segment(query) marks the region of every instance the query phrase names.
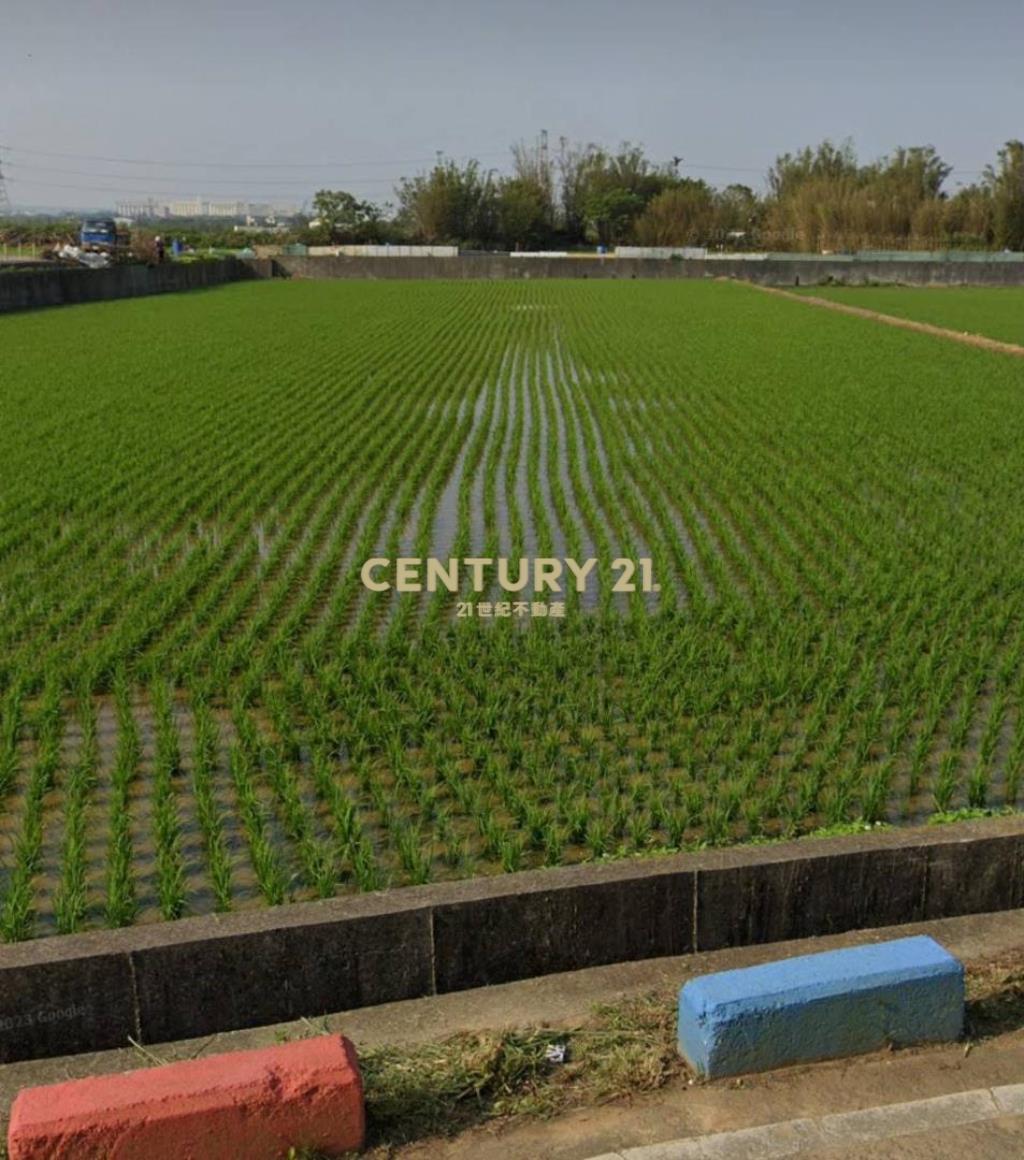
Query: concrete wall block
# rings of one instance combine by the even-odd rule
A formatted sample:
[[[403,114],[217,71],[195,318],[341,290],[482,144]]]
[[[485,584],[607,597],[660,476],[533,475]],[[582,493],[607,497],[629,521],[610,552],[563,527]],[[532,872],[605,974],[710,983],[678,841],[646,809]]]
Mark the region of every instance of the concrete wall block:
[[[691,952],[694,875],[687,872],[609,881],[591,870],[593,881],[582,881],[572,886],[436,905],[434,909],[434,949],[437,992],[442,993],[603,964]]]
[[[891,925],[923,920],[927,854],[923,850],[883,848],[777,859],[769,848],[761,861],[753,861],[741,851],[726,851],[698,873],[695,944],[702,951],[838,933],[867,926]]]
[[[147,1042],[165,1041],[345,1010],[429,994],[433,989],[429,911],[419,908],[369,916],[298,925],[279,925],[274,910],[265,911],[263,929],[182,940],[131,951],[141,1029]]]
[[[54,958],[47,962],[43,955],[18,962],[20,948],[11,947],[0,958],[0,1063],[125,1046],[130,1036],[137,1036],[130,963],[122,954],[109,953],[60,956],[57,947],[53,947]]]
[[[928,849],[926,902],[924,917],[928,919],[1024,907],[1024,839],[1019,835],[1007,834],[985,838],[943,842]]]

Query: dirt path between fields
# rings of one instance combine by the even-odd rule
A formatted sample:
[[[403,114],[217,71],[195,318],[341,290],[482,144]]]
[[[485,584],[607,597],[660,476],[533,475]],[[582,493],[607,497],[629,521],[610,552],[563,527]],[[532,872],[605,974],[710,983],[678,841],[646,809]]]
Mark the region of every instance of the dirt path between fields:
[[[747,283],[759,291],[791,300],[871,320],[895,327],[927,334],[983,349],[1024,358],[1024,346],[1006,342],[967,332],[959,332],[924,322],[891,315],[812,295],[804,295],[777,288]]]

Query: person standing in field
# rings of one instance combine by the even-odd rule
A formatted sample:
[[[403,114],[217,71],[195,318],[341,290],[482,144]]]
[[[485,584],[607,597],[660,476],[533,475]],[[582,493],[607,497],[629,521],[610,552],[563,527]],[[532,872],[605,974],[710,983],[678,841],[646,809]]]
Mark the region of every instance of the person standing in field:
[[[161,236],[157,236],[155,239],[155,252],[157,264],[163,264],[165,257],[165,245]]]

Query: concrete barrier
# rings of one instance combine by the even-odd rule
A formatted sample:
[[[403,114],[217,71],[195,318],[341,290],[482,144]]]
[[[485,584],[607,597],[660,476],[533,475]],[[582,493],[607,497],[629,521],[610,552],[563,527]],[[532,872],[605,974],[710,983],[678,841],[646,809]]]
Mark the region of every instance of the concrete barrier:
[[[605,964],[823,935],[1024,906],[1024,816],[935,826],[533,871],[113,930],[44,938],[0,947],[0,1062],[109,1048],[193,1037]]]
[[[309,279],[480,279],[511,280],[537,278],[647,280],[704,279],[734,279],[781,287],[812,286],[833,282],[851,285],[876,284],[1012,286],[1024,285],[1024,261],[988,261],[859,259],[852,256],[793,257],[763,256],[667,260],[652,258],[617,258],[610,256],[581,258],[538,257],[523,262],[522,255],[492,254],[462,254],[458,259],[282,256],[267,260],[259,275]]]
[[[791,1064],[858,1054],[882,1048],[954,1040],[962,1034],[964,1018],[964,973],[962,964],[929,937],[921,936],[809,955],[703,976],[685,983],[679,997],[678,1042],[681,1053],[699,1073],[710,1078],[760,1071]]]
[[[266,258],[264,266],[231,258],[182,263],[170,262],[159,266],[129,265],[97,270],[68,268],[0,272],[0,314],[46,306],[65,305],[206,288],[271,275],[270,260]]]
[[[573,258],[537,256],[525,262],[522,255],[462,255],[455,257],[306,256],[282,254],[248,259],[231,258],[189,263],[169,263],[160,267],[132,266],[93,271],[84,269],[38,269],[0,273],[0,312],[197,289],[246,279],[293,278],[301,279],[422,280],[617,279],[621,280],[734,279],[775,287],[814,286],[833,281],[850,285],[873,284],[1006,286],[1024,285],[1024,262],[891,261],[844,258],[719,258],[671,260],[603,257]]]
[[[353,1045],[341,1036],[333,1035],[257,1050],[224,1054],[147,1069],[26,1089],[17,1094],[11,1112],[8,1136],[8,1160],[237,1160],[279,1160],[293,1147],[338,1155],[361,1147],[366,1131],[361,1077]]]

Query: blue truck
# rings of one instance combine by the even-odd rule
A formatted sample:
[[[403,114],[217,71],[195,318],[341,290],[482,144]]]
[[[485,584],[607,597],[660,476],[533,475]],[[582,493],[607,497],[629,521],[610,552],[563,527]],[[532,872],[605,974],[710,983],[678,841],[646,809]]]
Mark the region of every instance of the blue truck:
[[[127,233],[119,229],[116,221],[111,218],[94,218],[82,220],[80,232],[80,249],[87,253],[106,253],[112,257],[119,256],[127,252],[129,239]]]

